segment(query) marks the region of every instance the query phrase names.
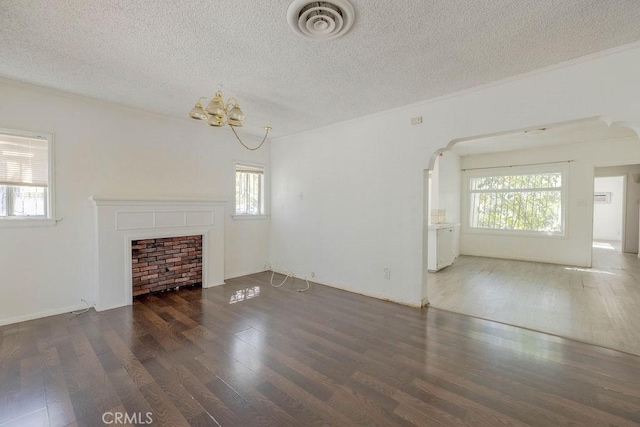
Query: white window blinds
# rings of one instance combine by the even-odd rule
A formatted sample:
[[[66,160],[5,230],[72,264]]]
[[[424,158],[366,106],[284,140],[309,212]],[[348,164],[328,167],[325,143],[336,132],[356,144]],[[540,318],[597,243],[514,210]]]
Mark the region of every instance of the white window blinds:
[[[235,211],[236,215],[264,215],[264,168],[256,166],[236,164],[236,207]]]
[[[48,149],[49,145],[47,139],[34,138],[0,134],[0,185],[17,186],[28,186],[47,187],[49,172]]]

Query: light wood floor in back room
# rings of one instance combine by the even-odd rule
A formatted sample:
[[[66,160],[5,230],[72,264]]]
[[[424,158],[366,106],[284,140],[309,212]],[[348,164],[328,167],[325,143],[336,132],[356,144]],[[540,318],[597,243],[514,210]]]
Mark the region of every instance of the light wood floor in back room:
[[[305,284],[290,280],[279,290],[270,286],[268,272],[231,280],[226,285],[205,290],[192,288],[143,297],[130,307],[73,316],[69,314],[0,327],[0,426],[100,426],[105,413],[107,422],[113,422],[115,413],[132,415],[150,412],[155,426],[380,426],[613,425],[624,426],[640,424],[640,357],[518,328],[432,308],[420,310],[313,284],[307,293],[295,292]]]
[[[640,355],[640,259],[634,254],[622,254],[615,242],[595,242],[593,253],[593,265],[591,269],[530,262],[466,256],[459,257],[452,266],[428,276],[428,296],[432,306],[461,313],[542,331]]]

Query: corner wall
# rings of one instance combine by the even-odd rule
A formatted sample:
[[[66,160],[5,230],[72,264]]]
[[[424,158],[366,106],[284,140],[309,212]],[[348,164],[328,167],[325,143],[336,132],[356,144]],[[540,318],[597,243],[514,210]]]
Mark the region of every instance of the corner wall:
[[[93,213],[89,196],[121,198],[200,199],[232,200],[235,189],[233,160],[269,165],[269,143],[256,152],[250,152],[241,147],[230,132],[222,129],[212,129],[202,123],[165,117],[95,100],[6,80],[0,80],[0,127],[6,128],[53,133],[55,140],[56,216],[62,219],[56,226],[32,228],[0,228],[0,324],[4,324],[69,311],[83,306],[81,298],[93,304]],[[232,277],[262,271],[268,253],[269,220],[233,221],[230,216],[233,207],[228,204],[225,228],[225,277]]]
[[[603,115],[614,121],[640,122],[640,102],[636,94],[640,91],[640,49],[635,46],[616,50],[456,95],[378,114],[275,140],[272,146],[273,189],[271,231],[271,263],[276,270],[292,270],[309,277],[312,271],[317,281],[356,292],[419,306],[426,294],[426,255],[423,251],[424,171],[435,151],[458,139],[528,128]],[[572,205],[572,216],[591,218],[591,205]],[[424,116],[423,125],[410,126],[410,117]],[[391,268],[391,279],[384,279],[384,268]]]

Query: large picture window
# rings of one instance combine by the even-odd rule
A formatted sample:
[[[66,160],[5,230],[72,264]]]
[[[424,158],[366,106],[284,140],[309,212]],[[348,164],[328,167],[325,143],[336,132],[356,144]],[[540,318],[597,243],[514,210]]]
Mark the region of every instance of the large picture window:
[[[264,186],[264,167],[252,165],[236,164],[235,171],[236,184],[235,201],[235,214],[246,216],[258,216],[265,215]]]
[[[47,218],[51,217],[50,170],[50,136],[43,136],[16,131],[0,130],[0,219],[17,218]]]
[[[514,231],[550,235],[564,235],[564,229],[564,180],[562,171],[504,174],[496,174],[477,176],[470,176],[468,181],[469,219],[468,226],[472,229]]]

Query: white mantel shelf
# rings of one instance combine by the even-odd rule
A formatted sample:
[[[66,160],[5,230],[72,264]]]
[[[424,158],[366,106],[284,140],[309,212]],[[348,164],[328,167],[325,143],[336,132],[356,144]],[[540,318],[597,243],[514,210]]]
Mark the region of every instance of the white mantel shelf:
[[[121,199],[97,197],[92,196],[89,199],[95,206],[115,206],[119,205],[140,206],[156,205],[157,206],[182,206],[205,205],[227,205],[227,200],[201,199]]]
[[[131,242],[135,240],[195,235],[203,235],[203,268],[202,287],[206,288],[224,284],[224,221],[227,202],[222,200],[200,199],[124,199],[100,197],[90,197],[94,207],[94,258],[95,274],[94,278],[95,300],[95,308],[99,311],[120,307],[132,304],[131,255]]]

